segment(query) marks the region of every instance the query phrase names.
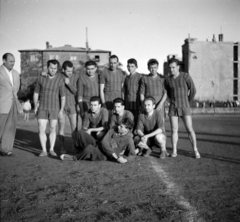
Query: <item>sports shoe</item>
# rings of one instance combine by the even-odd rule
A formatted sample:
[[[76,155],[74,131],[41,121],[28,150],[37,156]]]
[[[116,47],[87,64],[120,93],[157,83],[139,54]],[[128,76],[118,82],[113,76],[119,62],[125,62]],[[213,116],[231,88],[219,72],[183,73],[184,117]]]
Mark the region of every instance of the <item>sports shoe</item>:
[[[141,156],[145,157],[148,157],[152,152],[152,150],[150,148],[146,150],[146,152]]]
[[[126,163],[127,161],[128,160],[120,156],[117,160],[117,162],[122,163]]]
[[[198,151],[195,151],[195,157],[196,159],[200,159],[201,157]]]
[[[136,145],[139,147],[143,149],[149,149],[148,145],[146,143],[140,142]]]
[[[67,154],[62,154],[60,157],[61,160],[74,160],[74,156]]]
[[[48,156],[48,153],[43,151],[39,154],[39,157],[44,157]]]
[[[171,156],[169,157],[173,157],[173,158],[177,157],[177,153],[173,153],[169,155]]]
[[[160,155],[160,159],[164,159],[169,156],[169,155],[166,150],[163,150]]]
[[[49,152],[51,156],[52,156],[56,157],[57,155],[53,150],[49,150],[51,151]]]

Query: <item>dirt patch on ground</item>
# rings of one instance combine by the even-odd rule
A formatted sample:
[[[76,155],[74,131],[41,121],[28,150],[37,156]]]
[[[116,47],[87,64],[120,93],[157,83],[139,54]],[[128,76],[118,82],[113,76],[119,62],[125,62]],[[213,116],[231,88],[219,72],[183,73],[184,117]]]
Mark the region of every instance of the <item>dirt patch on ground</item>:
[[[211,221],[240,221],[240,116],[226,116],[194,116],[194,127],[197,134],[198,145],[202,158],[198,160],[194,159],[189,140],[182,123],[180,121],[180,128],[178,152],[177,158],[167,158],[163,160],[159,160],[159,150],[155,149],[153,155],[149,158],[137,157],[135,161],[123,165],[109,161],[95,162],[82,161],[74,162],[68,161],[64,162],[58,159],[49,157],[39,159],[40,147],[37,131],[37,122],[32,117],[30,123],[23,122],[20,117],[14,148],[15,157],[8,158],[0,156],[1,166],[1,221],[90,221]],[[170,131],[169,122],[167,119],[166,127],[168,137],[167,146],[170,153]],[[70,151],[71,143],[68,127],[67,142]]]

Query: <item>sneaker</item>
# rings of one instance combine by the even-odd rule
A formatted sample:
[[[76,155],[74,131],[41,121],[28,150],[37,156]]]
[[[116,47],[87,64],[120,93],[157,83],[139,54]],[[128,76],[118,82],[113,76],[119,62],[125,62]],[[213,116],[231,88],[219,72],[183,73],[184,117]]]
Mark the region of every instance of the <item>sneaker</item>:
[[[137,149],[136,147],[135,151],[135,155],[136,155],[140,152],[138,147]]]
[[[160,159],[164,159],[169,156],[169,155],[166,150],[163,150],[160,155]]]
[[[149,156],[152,152],[153,151],[149,148],[150,149],[145,150],[147,151],[141,156],[145,157],[149,157]]]
[[[43,151],[39,154],[39,157],[44,157],[48,156],[48,153]]]
[[[62,154],[60,157],[61,160],[74,160],[74,156],[67,154]]]
[[[173,157],[173,158],[177,157],[177,153],[173,153],[169,155],[171,156],[169,157]]]
[[[149,149],[148,145],[146,143],[140,142],[136,145],[139,147],[143,149]]]
[[[58,155],[52,150],[50,150],[50,155],[56,157]]]
[[[120,156],[117,160],[117,162],[122,163],[126,163],[128,161],[126,159]]]
[[[201,157],[198,151],[195,151],[195,157],[196,159],[200,159]]]

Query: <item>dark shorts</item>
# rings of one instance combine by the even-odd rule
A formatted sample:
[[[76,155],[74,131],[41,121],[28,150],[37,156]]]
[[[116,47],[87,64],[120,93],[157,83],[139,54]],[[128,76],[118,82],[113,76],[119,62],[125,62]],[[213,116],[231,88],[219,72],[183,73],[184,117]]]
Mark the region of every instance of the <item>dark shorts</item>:
[[[171,116],[175,116],[179,117],[192,115],[191,114],[191,108],[187,107],[189,108],[174,108],[176,109],[170,108],[169,111],[168,115]]]
[[[67,116],[68,115],[76,114],[76,106],[72,106],[68,107],[66,107],[64,108],[64,112]]]
[[[37,117],[37,119],[49,119],[49,120],[53,119],[57,120],[58,118],[59,111],[53,110],[38,110]]]

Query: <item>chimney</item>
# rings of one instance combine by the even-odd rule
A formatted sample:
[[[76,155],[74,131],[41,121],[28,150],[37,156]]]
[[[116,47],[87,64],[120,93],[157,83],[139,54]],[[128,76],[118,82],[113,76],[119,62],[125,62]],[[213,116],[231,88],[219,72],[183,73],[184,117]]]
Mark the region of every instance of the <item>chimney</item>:
[[[49,47],[49,42],[47,40],[46,45],[46,49],[50,48]]]
[[[88,37],[88,28],[86,26],[86,50],[89,51]]]
[[[214,33],[213,36],[212,42],[216,42],[215,35]]]
[[[223,34],[219,34],[219,42],[223,42]]]

